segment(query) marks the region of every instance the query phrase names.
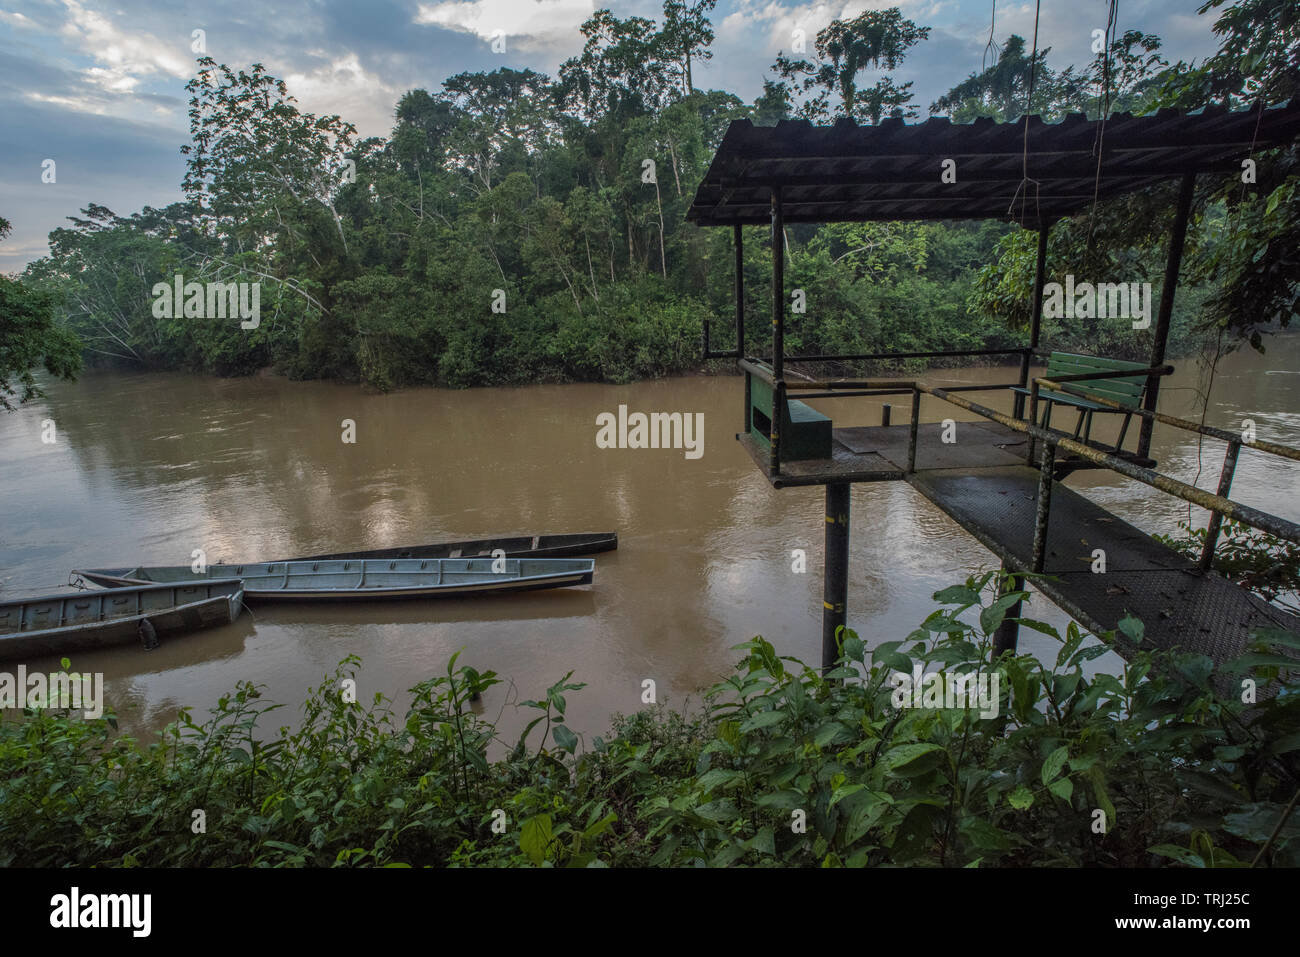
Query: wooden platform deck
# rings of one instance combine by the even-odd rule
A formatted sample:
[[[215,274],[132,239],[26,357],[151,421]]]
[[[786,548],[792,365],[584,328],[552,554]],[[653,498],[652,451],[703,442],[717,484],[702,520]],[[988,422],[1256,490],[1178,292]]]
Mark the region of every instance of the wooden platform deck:
[[[1143,622],[1147,642],[1154,648],[1178,647],[1210,656],[1219,665],[1244,651],[1252,631],[1260,627],[1279,627],[1300,635],[1300,617],[1283,612],[1216,573],[1202,573],[1195,564],[1058,481],[1053,486],[1044,573],[1053,577],[1035,581],[1034,586],[1093,633],[1115,629],[1122,618],[1131,614]],[[1020,465],[1004,467],[919,471],[905,480],[1017,571],[1030,568],[1039,471]],[[1093,549],[1105,550],[1106,572],[1092,573]]]
[[[840,428],[832,430],[832,458],[828,460],[789,461],[782,463],[781,474],[768,478],[774,487],[899,480],[906,475],[910,425]],[[916,470],[920,471],[951,468],[1009,466],[1024,464],[1026,436],[994,422],[960,421],[955,424],[955,442],[943,443],[943,426],[939,423],[922,423],[918,429]],[[747,434],[740,434],[736,438],[766,475],[769,452]]]

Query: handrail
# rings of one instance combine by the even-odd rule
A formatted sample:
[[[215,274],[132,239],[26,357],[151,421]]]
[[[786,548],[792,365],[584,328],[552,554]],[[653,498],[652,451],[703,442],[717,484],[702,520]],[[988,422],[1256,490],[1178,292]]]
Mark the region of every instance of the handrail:
[[[765,365],[748,358],[738,360],[737,365],[741,370],[752,374],[769,385],[775,387],[776,383],[773,371],[770,366]]]
[[[906,388],[876,389],[839,392],[833,391],[806,393],[801,393],[800,398],[804,399],[819,398],[838,398],[872,396],[873,397],[912,394],[914,390],[909,384]],[[1019,387],[1019,381],[1010,383],[1000,383],[969,385],[957,385],[947,386],[948,391],[1001,391],[1014,387]]]
[[[742,358],[739,349],[721,350],[712,350],[709,345],[710,339],[710,322],[709,318],[702,318],[702,358],[706,360],[728,358]]]
[[[903,388],[909,391],[915,386],[915,380],[900,380],[894,379],[888,380],[866,379],[864,380],[832,380],[826,381],[810,380],[786,383],[787,390],[832,390],[837,388],[852,389],[882,389]]]
[[[1247,440],[1243,435],[1162,413],[1138,408],[1130,410],[1109,399],[1076,387],[1076,389],[1062,389],[1071,394],[1075,394],[1111,408],[1139,415],[1152,420],[1227,442],[1235,442],[1241,445],[1300,462],[1300,450],[1278,444],[1257,439]],[[1053,380],[1042,378],[1034,381],[1049,387],[1059,382],[1067,381],[1065,376]]]
[[[1175,371],[1168,365],[1130,370],[1115,370],[1059,376],[1053,379],[1038,376],[1032,380],[1031,419],[1026,422],[953,394],[960,391],[982,391],[993,387],[976,386],[935,387],[918,380],[888,380],[790,381],[776,379],[770,366],[748,359],[739,359],[738,367],[774,387],[775,410],[783,407],[789,391],[834,395],[836,389],[848,390],[855,395],[870,394],[855,390],[893,390],[887,394],[911,391],[913,396],[908,452],[908,474],[915,472],[920,396],[923,392],[1031,437],[1029,456],[1032,465],[1034,439],[1047,443],[1040,467],[1051,470],[1057,448],[1211,511],[1212,515],[1200,561],[1202,569],[1209,569],[1223,516],[1300,545],[1300,525],[1227,498],[1239,448],[1243,445],[1300,462],[1300,450],[1257,439],[1247,441],[1243,436],[1153,411],[1127,407],[1071,383],[1125,376],[1165,376]],[[1033,417],[1039,390],[1044,387],[1058,388],[1122,412],[1129,412],[1229,443],[1217,494],[1190,485],[1068,437],[1064,432],[1038,426]],[[768,475],[780,474],[779,418],[773,416]],[[1045,525],[1036,531],[1035,570],[1040,572]]]
[[[1130,370],[1104,370],[1096,372],[1061,375],[1056,376],[1050,379],[1046,377],[1036,377],[1034,381],[1046,384],[1129,377],[1133,378],[1171,375],[1175,370],[1172,365],[1162,365],[1145,368],[1138,368]]]
[[[992,355],[1020,355],[1032,351],[1027,347],[1013,347],[1002,349],[935,350],[899,353],[895,352],[834,355],[784,356],[785,364],[804,362],[869,361],[893,359],[981,356]]]
[[[1300,525],[1161,474],[1067,437],[1065,433],[1028,423],[952,394],[942,389],[917,382],[917,390],[936,397],[1017,431],[1024,433],[1085,459],[1212,511],[1216,511],[1239,522],[1300,544]]]

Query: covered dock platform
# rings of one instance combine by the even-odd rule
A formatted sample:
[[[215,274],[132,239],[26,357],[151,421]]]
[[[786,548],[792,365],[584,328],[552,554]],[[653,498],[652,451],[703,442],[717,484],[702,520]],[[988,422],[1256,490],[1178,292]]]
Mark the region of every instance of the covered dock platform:
[[[1029,574],[1039,591],[1094,633],[1104,635],[1130,614],[1144,622],[1144,646],[1198,651],[1223,664],[1246,649],[1259,628],[1280,628],[1300,635],[1300,621],[1211,570],[1220,526],[1224,516],[1300,544],[1300,525],[1230,499],[1237,459],[1242,450],[1300,460],[1299,450],[1164,415],[1158,407],[1174,300],[1198,176],[1238,175],[1245,164],[1300,138],[1300,100],[1278,106],[1112,116],[1094,122],[1079,114],[1053,124],[1031,115],[1008,123],[888,120],[868,128],[843,120],[828,128],[786,120],[771,128],[732,122],[697,193],[687,217],[702,226],[731,226],[735,240],[735,347],[715,351],[705,323],[704,357],[735,359],[746,383],[737,439],[774,488],[823,485],[827,491],[822,665],[833,667],[848,606],[849,487],[856,482],[906,481],[997,555],[1019,589]],[[786,224],[858,221],[936,221],[995,218],[1037,231],[1037,255],[1028,341],[1013,349],[787,356]],[[1174,181],[1164,275],[1146,363],[1046,352],[1040,343],[1049,233],[1055,222],[1086,213],[1099,202]],[[1078,469],[1105,469],[1210,510],[1212,517],[1199,562],[1185,557],[1063,484]],[[1019,358],[1017,381],[991,385],[946,387],[902,379],[816,379],[801,368],[882,360],[974,356]],[[771,224],[771,338],[766,358],[750,354],[745,345],[742,226]],[[1149,452],[1156,425],[1187,430],[1223,443],[1225,457],[1214,494],[1161,473]],[[808,403],[821,397],[911,395],[910,421],[841,428]],[[1094,412],[1123,414],[1124,427],[1114,444],[1095,440],[1086,427]],[[975,415],[961,423],[921,421],[922,396]],[[971,391],[1011,391],[1011,415],[966,398]],[[1015,649],[1017,608],[996,637],[995,650]],[[1052,427],[1049,411],[1058,405],[1079,413],[1073,430]],[[1104,574],[1093,571],[1095,549],[1106,554]],[[1033,365],[1047,365],[1046,375],[1030,376]],[[1117,633],[1116,651],[1132,651]]]

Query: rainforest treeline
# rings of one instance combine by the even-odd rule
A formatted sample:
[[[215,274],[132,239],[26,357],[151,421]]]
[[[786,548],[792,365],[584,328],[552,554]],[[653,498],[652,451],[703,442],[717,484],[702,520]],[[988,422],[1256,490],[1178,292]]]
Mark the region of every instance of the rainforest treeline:
[[[233,68],[202,57],[190,82],[190,132],[181,202],[124,215],[93,203],[50,234],[50,252],[2,290],[31,315],[49,310],[63,366],[71,332],[87,362],[239,375],[270,367],[291,377],[352,379],[384,389],[423,383],[450,386],[572,380],[625,381],[699,367],[702,319],[710,318],[720,348],[729,342],[733,273],[730,230],[698,228],[684,216],[727,124],[742,117],[764,126],[788,118],[873,124],[890,117],[1010,120],[1027,112],[1045,117],[1284,101],[1300,90],[1293,10],[1269,0],[1206,3],[1221,50],[1203,63],[1168,62],[1156,35],[1117,31],[1094,43],[1095,60],[1063,67],[1014,34],[990,50],[985,64],[927,107],[890,74],[927,42],[930,29],[892,9],[834,22],[798,51],[780,53],[755,101],[696,86],[700,62],[711,58],[713,0],[668,0],[659,21],[598,11],[581,27],[586,46],[553,76],[511,67],[447,77],[435,92],[414,88],[397,101],[390,136],[362,138],[344,117],[307,114],[261,64]],[[1008,224],[955,222],[791,225],[787,285],[807,292],[807,313],[790,317],[788,354],[1003,347],[1020,344],[1029,305],[1034,236]],[[1262,159],[1257,184],[1245,191],[1235,177],[1202,177],[1175,319],[1174,349],[1194,350],[1206,335],[1248,342],[1297,311],[1295,241],[1300,229],[1295,152]],[[1159,284],[1172,204],[1160,190],[1107,205],[1053,229],[1050,252],[1058,271]],[[261,283],[258,324],[156,309],[155,285],[186,281]],[[1144,356],[1147,342],[1123,319],[1047,323],[1045,343],[1120,356]],[[746,234],[747,333],[754,350],[765,348],[770,264],[765,228]]]

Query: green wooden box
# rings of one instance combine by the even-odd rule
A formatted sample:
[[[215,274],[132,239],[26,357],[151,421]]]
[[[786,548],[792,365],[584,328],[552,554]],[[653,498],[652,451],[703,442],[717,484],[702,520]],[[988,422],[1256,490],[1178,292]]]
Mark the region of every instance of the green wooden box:
[[[782,462],[811,459],[827,459],[831,458],[832,420],[799,400],[788,399],[779,424],[780,454]],[[770,434],[774,391],[768,383],[747,373],[748,406],[746,419],[750,434],[762,448],[770,448]]]

